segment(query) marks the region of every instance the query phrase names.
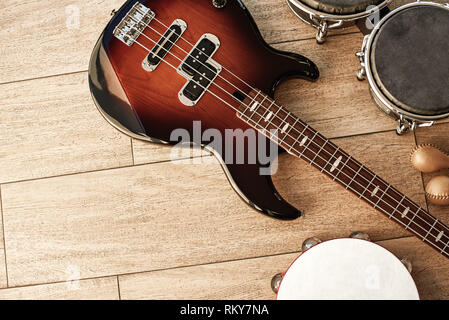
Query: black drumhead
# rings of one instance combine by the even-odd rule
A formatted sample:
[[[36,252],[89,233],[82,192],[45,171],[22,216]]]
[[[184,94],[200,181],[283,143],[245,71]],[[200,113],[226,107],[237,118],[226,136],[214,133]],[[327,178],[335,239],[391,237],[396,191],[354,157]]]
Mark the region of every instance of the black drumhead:
[[[385,1],[383,0],[299,0],[302,2],[312,8],[322,12],[333,14],[355,14],[360,13],[366,11],[366,7],[373,5],[377,5]]]
[[[398,12],[385,22],[378,32],[372,46],[371,62],[374,78],[385,95],[394,103],[405,110],[419,115],[430,116],[438,116],[449,112],[449,9],[428,5],[424,5],[407,8]]]

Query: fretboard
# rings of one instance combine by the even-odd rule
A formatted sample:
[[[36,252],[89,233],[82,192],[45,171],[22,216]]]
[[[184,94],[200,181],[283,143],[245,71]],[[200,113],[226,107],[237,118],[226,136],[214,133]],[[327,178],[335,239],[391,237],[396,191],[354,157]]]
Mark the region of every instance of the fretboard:
[[[238,117],[278,144],[291,154],[301,158],[385,215],[411,232],[445,256],[449,258],[449,228],[399,191],[379,177],[343,150],[284,108],[276,104],[274,100],[259,91],[253,90],[239,107]]]

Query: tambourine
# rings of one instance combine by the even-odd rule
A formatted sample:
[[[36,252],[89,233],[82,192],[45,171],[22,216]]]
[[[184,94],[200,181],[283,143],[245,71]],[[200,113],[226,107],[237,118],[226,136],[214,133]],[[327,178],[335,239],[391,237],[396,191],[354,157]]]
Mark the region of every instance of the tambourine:
[[[360,80],[368,79],[372,95],[374,100],[381,110],[399,122],[397,133],[402,134],[420,127],[433,125],[436,121],[449,117],[449,41],[447,35],[449,31],[449,5],[430,2],[417,2],[401,6],[389,13],[378,22],[372,32],[363,39],[362,50],[356,55],[360,58],[361,68],[357,75]]]
[[[329,30],[345,28],[355,24],[359,20],[370,16],[378,12],[389,4],[392,0],[287,0],[287,3],[296,16],[306,23],[319,30],[316,36],[317,43],[321,44],[325,42]]]
[[[406,260],[402,261],[390,252],[382,247],[369,241],[356,238],[340,239],[322,242],[314,237],[305,242],[305,250],[291,265],[285,273],[276,275],[272,280],[272,288],[277,293],[277,300],[419,300],[418,291],[411,275],[411,264]]]

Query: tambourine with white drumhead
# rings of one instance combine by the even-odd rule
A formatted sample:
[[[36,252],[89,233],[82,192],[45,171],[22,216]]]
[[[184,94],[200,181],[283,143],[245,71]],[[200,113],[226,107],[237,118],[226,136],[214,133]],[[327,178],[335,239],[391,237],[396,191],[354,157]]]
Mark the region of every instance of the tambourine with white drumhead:
[[[421,126],[430,126],[436,121],[449,117],[449,40],[448,36],[449,28],[449,5],[430,2],[416,2],[399,7],[384,17],[369,35],[365,36],[361,52],[357,53],[360,58],[362,68],[358,72],[359,80],[368,79],[372,95],[377,105],[386,113],[400,122],[397,131],[400,135]]]
[[[292,11],[303,21],[319,30],[315,39],[320,44],[325,42],[329,30],[334,29],[338,29],[348,27],[352,25],[357,21],[377,13],[391,2],[391,0],[287,0],[287,3]]]
[[[293,263],[283,275],[277,290],[277,300],[419,300],[419,294],[410,272],[401,260],[384,248],[369,241],[357,239],[338,239],[320,243],[302,253]]]

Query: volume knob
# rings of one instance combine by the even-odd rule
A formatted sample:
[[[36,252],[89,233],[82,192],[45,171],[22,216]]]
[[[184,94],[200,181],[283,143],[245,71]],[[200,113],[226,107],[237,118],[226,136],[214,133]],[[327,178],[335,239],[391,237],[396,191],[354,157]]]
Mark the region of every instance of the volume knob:
[[[213,0],[212,3],[214,7],[220,9],[226,6],[227,2],[227,0]]]

